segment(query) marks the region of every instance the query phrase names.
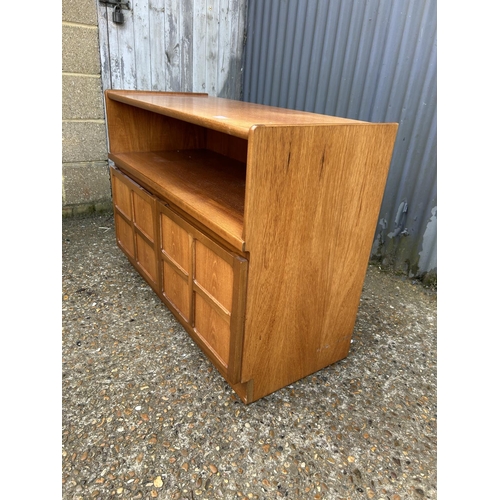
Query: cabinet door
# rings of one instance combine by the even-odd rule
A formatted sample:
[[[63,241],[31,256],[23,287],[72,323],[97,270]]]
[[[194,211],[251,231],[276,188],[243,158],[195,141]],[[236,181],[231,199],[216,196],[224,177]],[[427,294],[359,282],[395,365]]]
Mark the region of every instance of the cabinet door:
[[[157,229],[155,222],[156,212],[156,205],[155,198],[134,182],[115,168],[110,167],[112,185],[116,235],[118,245],[125,253],[140,273],[154,289],[158,290],[158,264],[156,244],[157,239],[156,235]]]
[[[160,246],[161,296],[174,312],[193,338],[230,382],[238,382],[240,373],[245,293],[246,289],[247,260],[227,250],[200,231],[168,207],[158,203],[160,223]]]

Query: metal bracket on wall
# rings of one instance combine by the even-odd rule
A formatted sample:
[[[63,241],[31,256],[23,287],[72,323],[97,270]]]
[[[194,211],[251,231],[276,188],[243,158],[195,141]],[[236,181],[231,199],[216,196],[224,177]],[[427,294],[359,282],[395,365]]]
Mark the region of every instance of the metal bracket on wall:
[[[98,0],[102,3],[108,5],[115,6],[112,17],[113,22],[120,24],[124,24],[124,16],[122,10],[122,8],[126,9],[131,10],[130,3],[129,1],[115,0]]]

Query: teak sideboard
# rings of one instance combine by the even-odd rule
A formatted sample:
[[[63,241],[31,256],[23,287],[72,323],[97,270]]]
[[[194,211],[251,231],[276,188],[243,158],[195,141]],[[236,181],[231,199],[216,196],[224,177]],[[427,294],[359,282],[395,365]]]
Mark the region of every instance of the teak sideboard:
[[[372,123],[212,97],[204,94],[117,90],[105,91],[111,177],[117,244],[243,401],[248,404],[348,356],[349,348],[397,131],[397,123]]]

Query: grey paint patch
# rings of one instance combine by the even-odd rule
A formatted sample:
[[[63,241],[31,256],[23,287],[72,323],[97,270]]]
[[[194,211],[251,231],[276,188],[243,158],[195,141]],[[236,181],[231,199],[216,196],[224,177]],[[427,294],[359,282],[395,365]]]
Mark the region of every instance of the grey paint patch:
[[[419,261],[419,267],[421,272],[429,272],[437,269],[437,250],[436,246],[437,236],[437,206],[431,210],[432,215],[428,221],[422,240],[422,249],[419,253],[420,258]]]
[[[408,204],[404,201],[400,203],[397,211],[394,223],[395,229],[388,234],[388,238],[393,238],[399,235],[408,235],[408,230],[403,228],[405,224],[406,220],[406,216],[408,211]]]
[[[388,227],[388,225],[387,221],[385,218],[381,218],[379,221],[378,226],[380,228],[376,234],[373,244],[371,253],[372,255],[376,255],[380,252],[380,248],[385,242],[384,230]]]

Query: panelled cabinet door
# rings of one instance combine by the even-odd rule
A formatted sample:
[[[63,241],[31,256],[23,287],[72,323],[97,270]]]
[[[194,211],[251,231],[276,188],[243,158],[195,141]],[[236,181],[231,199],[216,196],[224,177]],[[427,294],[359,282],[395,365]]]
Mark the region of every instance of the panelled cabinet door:
[[[122,174],[115,167],[110,168],[111,175],[117,240],[118,244],[133,263],[140,273],[154,289],[158,289],[158,276],[159,276],[156,252],[157,231],[155,221],[155,198],[130,179]]]
[[[243,332],[244,303],[248,261],[227,250],[205,235],[168,207],[158,202],[160,226],[161,297],[177,314],[180,320],[195,340],[231,382],[238,382],[241,365],[241,352]]]
[[[161,236],[160,241],[161,257],[162,293],[164,297],[178,312],[184,321],[191,324],[192,310],[191,298],[192,290],[192,285],[190,277],[192,274],[192,237],[185,228],[180,225],[173,220],[162,207],[160,210],[160,232]]]

